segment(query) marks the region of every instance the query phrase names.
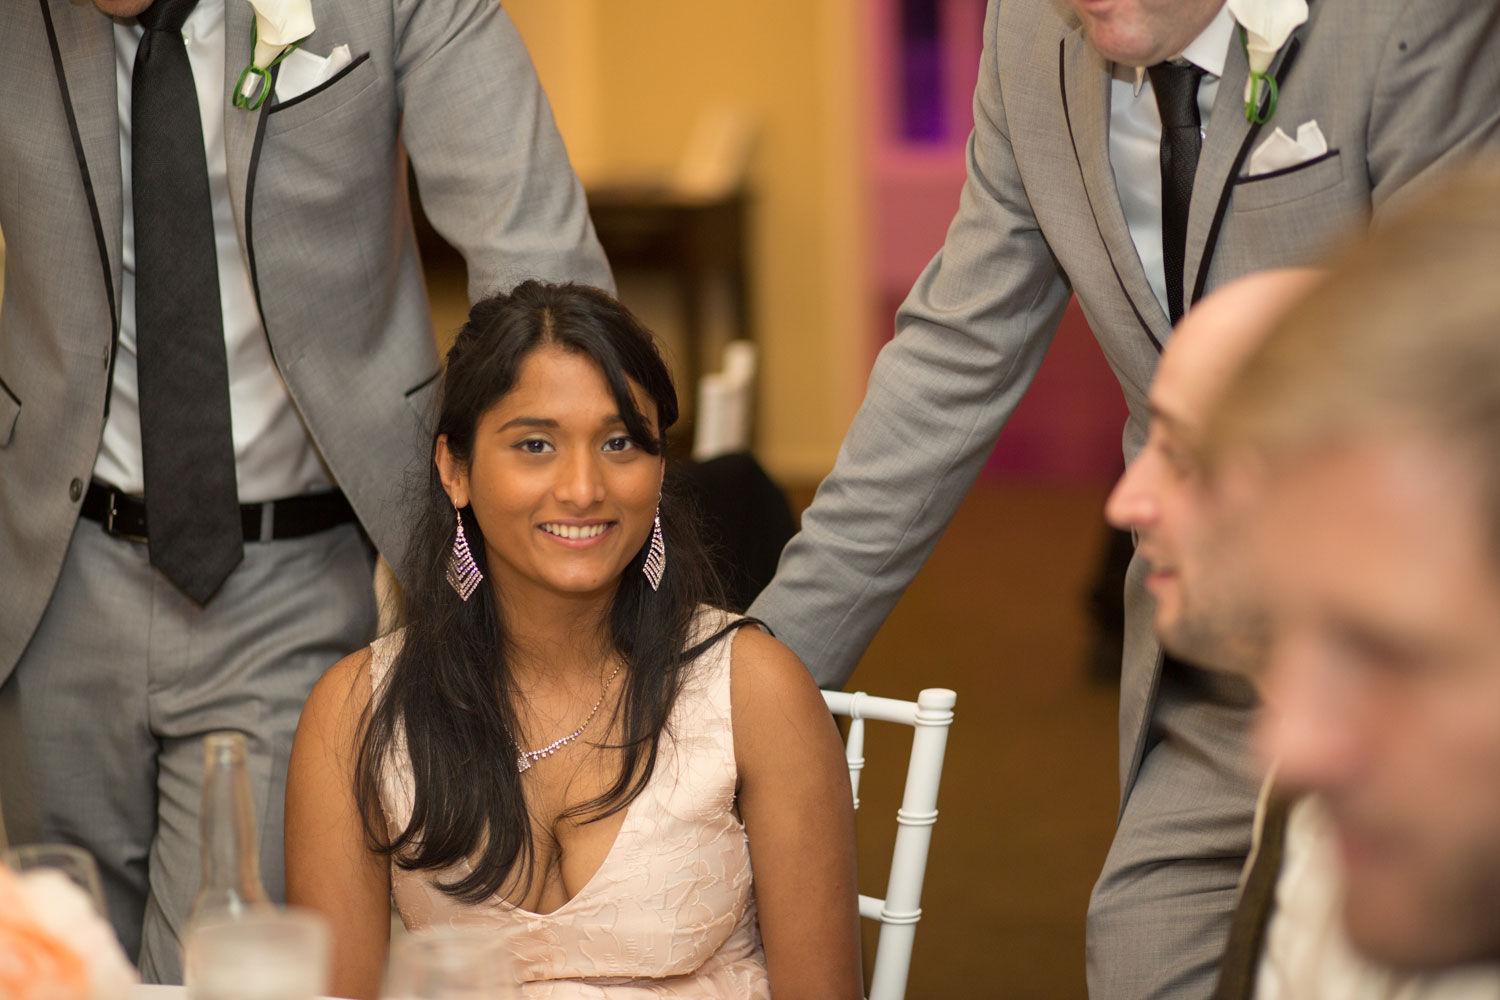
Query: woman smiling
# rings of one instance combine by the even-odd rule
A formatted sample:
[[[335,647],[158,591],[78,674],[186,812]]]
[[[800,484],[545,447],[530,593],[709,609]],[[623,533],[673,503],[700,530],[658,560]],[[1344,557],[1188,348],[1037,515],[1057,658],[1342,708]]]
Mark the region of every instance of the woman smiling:
[[[375,996],[387,948],[391,896],[410,929],[455,923],[490,925],[510,944],[525,997],[858,997],[860,990],[852,808],[837,731],[811,678],[793,654],[772,637],[723,611],[689,513],[674,503],[664,457],[665,432],[678,416],[672,381],[647,331],[619,303],[593,288],[531,282],[475,306],[448,356],[431,475],[412,543],[404,627],[331,668],[305,707],[289,768],[286,833],[289,900],[321,910],[335,925],[335,994]]]

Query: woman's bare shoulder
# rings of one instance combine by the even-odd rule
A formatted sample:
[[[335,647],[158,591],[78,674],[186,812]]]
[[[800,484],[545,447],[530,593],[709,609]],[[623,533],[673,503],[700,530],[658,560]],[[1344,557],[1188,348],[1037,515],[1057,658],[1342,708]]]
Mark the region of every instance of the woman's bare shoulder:
[[[783,730],[788,721],[821,725],[827,718],[827,708],[815,681],[798,656],[785,644],[759,628],[742,626],[735,635],[731,663],[731,700],[737,730],[746,727],[767,731]]]
[[[371,699],[371,677],[372,648],[367,646],[344,657],[329,667],[315,685],[303,708],[300,730],[312,728],[328,734],[339,733],[349,734],[365,714]]]

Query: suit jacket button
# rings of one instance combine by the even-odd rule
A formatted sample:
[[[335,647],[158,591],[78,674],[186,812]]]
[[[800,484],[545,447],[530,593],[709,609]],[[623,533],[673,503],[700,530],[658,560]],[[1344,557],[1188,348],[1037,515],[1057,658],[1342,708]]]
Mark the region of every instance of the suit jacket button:
[[[71,500],[75,502],[79,500],[83,491],[83,486],[80,479],[74,478],[71,482],[69,488],[69,495]]]

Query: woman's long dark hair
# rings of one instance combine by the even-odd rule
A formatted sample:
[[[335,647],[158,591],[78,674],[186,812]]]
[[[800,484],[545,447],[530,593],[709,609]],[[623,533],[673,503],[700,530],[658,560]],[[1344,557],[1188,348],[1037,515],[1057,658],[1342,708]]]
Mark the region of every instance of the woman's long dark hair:
[[[404,642],[392,665],[383,697],[372,703],[356,761],[355,790],[369,843],[408,870],[440,870],[468,859],[472,873],[440,887],[465,903],[488,899],[507,885],[529,886],[536,850],[510,733],[517,732],[509,633],[487,576],[468,602],[461,601],[444,576],[456,529],[454,510],[434,466],[428,475],[406,573]],[[522,361],[540,346],[551,345],[586,356],[602,369],[631,438],[651,455],[663,454],[666,431],[679,415],[673,382],[649,332],[618,301],[590,286],[530,282],[476,304],[447,357],[435,435],[446,434],[449,451],[466,467],[471,459],[476,428],[482,415],[514,387]],[[681,684],[683,667],[723,632],[688,648],[696,608],[705,603],[722,606],[721,591],[696,535],[692,514],[673,493],[670,475],[660,503],[668,562],[659,590],[653,592],[641,570],[646,546],[629,563],[607,610],[607,640],[627,668],[616,717],[622,734],[619,774],[601,795],[568,811],[592,822],[624,809],[644,788],[657,762],[658,744]],[[382,770],[405,765],[396,735],[403,732],[414,778],[414,806],[407,826],[392,838],[378,806]],[[474,560],[486,571],[482,531],[470,508],[459,512]],[[656,405],[656,429],[637,408],[629,382],[642,388]]]

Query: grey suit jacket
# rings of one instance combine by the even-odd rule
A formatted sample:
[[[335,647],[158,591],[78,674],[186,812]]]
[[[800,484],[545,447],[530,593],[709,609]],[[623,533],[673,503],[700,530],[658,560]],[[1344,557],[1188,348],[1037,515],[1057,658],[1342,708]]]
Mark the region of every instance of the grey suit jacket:
[[[1074,291],[1129,404],[1123,447],[1128,461],[1145,441],[1147,389],[1170,328],[1130,240],[1109,160],[1109,68],[1060,0],[989,0],[962,200],[943,247],[922,274],[897,315],[897,336],[879,355],[860,409],[771,585],[750,608],[799,654],[823,686],[842,686],[886,615],[932,550],[1040,364],[1070,293]],[[1242,109],[1247,60],[1238,40],[1232,45],[1202,149],[1191,206],[1184,281],[1194,296],[1255,270],[1306,263],[1462,155],[1500,141],[1500,4],[1482,0],[1310,0],[1311,16],[1277,57],[1280,100],[1269,127],[1251,127]],[[1121,784],[1127,796],[1141,753],[1160,668],[1147,595],[1133,583],[1127,593],[1127,635],[1121,703]],[[1328,156],[1273,174],[1245,177],[1248,151],[1278,125],[1291,135],[1306,121],[1317,120],[1329,143]]]
[[[234,217],[276,363],[321,452],[377,547],[399,568],[407,529],[401,502],[407,474],[425,474],[432,398],[439,369],[406,195],[407,153],[418,177],[425,209],[435,226],[467,257],[471,299],[533,276],[611,286],[607,265],[527,53],[507,16],[489,0],[313,0],[317,29],[302,45],[320,56],[345,43],[355,58],[343,72],[306,94],[250,112],[229,105],[231,86],[251,54],[252,7],[244,0],[226,0],[224,119]],[[11,672],[49,600],[79,511],[75,484],[88,484],[102,432],[121,301],[122,190],[112,22],[85,0],[9,0],[0,7],[0,61],[7,85],[0,106],[0,227],[7,241],[5,294],[0,316],[0,682]]]

